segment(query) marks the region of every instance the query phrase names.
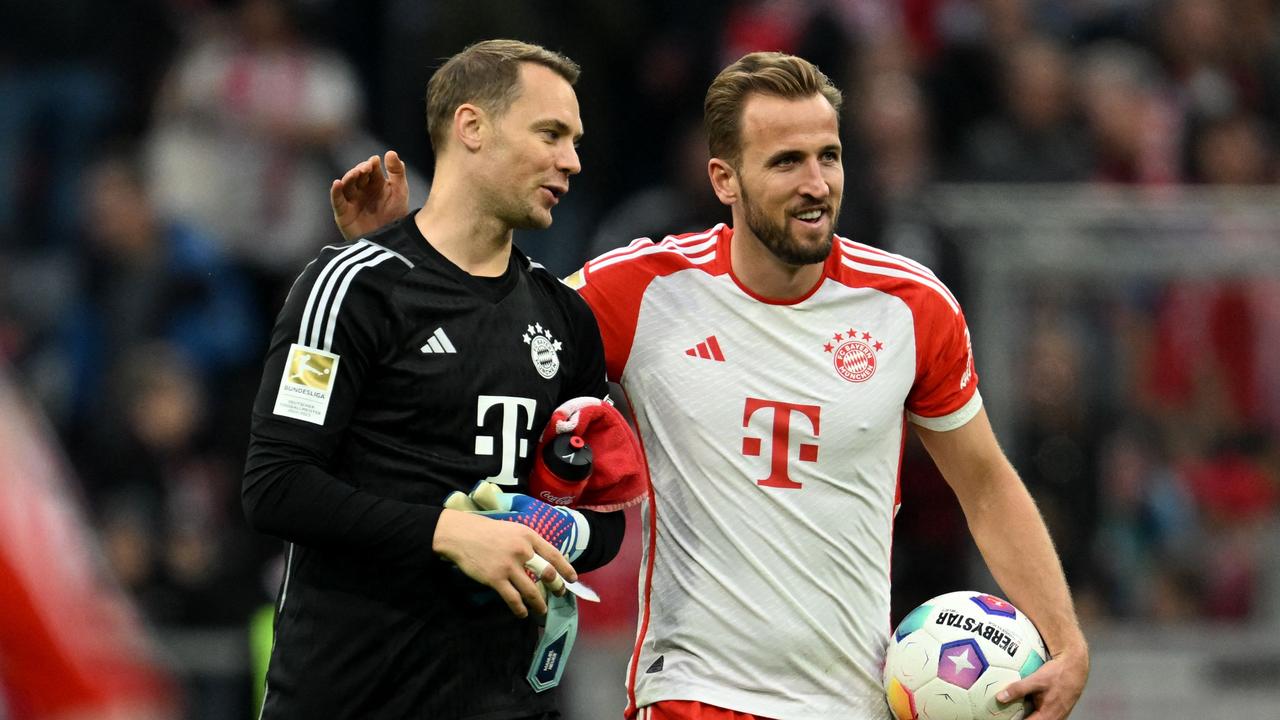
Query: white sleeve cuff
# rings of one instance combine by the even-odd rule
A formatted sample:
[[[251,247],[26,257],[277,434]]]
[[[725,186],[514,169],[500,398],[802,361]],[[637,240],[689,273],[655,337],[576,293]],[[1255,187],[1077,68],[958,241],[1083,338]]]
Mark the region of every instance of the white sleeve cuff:
[[[942,432],[953,430],[962,426],[971,420],[979,411],[982,407],[982,401],[980,393],[975,389],[974,393],[970,400],[957,410],[947,415],[939,417],[925,417],[908,412],[907,415],[910,422],[930,430]]]
[[[590,540],[591,529],[586,517],[576,510],[567,507],[563,509],[573,518],[575,527],[566,543],[568,549],[562,552],[570,562],[574,562],[586,549]]]

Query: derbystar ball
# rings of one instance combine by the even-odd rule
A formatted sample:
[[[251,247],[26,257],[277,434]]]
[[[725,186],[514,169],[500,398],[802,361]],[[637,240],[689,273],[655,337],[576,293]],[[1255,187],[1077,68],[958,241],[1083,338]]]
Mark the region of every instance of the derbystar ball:
[[[1000,704],[994,696],[1011,683],[1036,671],[1048,658],[1047,648],[1032,622],[1009,602],[993,595],[969,590],[941,595],[922,604],[906,616],[890,638],[883,678],[887,700],[896,720],[1020,720],[1031,710],[1022,700]]]

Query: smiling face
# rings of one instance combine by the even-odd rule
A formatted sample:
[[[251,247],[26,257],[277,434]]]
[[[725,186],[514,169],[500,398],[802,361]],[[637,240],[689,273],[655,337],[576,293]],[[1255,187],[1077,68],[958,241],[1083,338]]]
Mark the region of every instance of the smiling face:
[[[844,179],[836,111],[822,95],[816,94],[803,98],[789,99],[754,93],[744,104],[741,128],[741,156],[734,170],[738,192],[735,204],[735,225],[744,227],[776,258],[786,264],[796,266],[823,262],[830,252],[842,197]]]
[[[491,140],[485,148],[487,157],[482,170],[485,181],[482,185],[483,201],[493,215],[510,227],[518,229],[540,229],[548,227],[552,221],[551,210],[569,189],[569,178],[581,170],[576,145],[583,132],[577,98],[570,83],[554,71],[542,65],[526,62],[520,66],[520,93],[504,112],[491,119]]]

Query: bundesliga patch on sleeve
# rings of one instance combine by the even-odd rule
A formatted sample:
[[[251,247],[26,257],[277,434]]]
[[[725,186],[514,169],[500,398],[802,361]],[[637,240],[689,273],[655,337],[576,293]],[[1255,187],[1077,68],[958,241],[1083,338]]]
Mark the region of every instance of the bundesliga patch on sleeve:
[[[323,426],[340,359],[338,355],[293,343],[291,346],[273,412],[277,415],[322,425]]]

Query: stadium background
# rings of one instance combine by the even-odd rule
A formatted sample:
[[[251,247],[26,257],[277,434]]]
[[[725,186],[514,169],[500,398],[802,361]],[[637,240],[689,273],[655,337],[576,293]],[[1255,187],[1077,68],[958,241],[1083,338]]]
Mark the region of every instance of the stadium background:
[[[151,691],[103,681],[87,697],[159,697],[168,677],[179,710],[155,715],[214,720],[252,716],[249,619],[271,602],[280,569],[280,543],[249,533],[237,501],[249,407],[270,322],[300,265],[334,237],[324,192],[338,170],[385,148],[396,148],[414,169],[415,206],[425,194],[431,159],[422,121],[424,83],[440,60],[482,37],[517,37],[563,51],[582,64],[583,166],[550,231],[516,236],[528,253],[561,274],[633,237],[699,229],[729,217],[707,188],[700,119],[703,90],[719,68],[751,49],[782,49],[816,61],[845,92],[846,191],[839,233],[930,264],[966,304],[987,404],[1006,447],[1050,522],[1095,653],[1093,680],[1076,715],[1087,720],[1269,716],[1280,701],[1280,460],[1280,3],[1275,0],[1089,0],[425,1],[5,0],[0,3],[0,482],[0,568],[26,583],[53,635],[116,627],[129,654],[142,647],[153,664]],[[937,592],[991,585],[977,563],[954,499],[915,444],[908,451],[894,553],[895,617]],[[570,719],[618,717],[624,660],[633,635],[635,542],[594,579],[608,602],[590,615],[569,673]],[[35,637],[0,627],[0,719],[44,718],[21,670]],[[82,576],[116,611],[103,621],[68,603],[58,579]],[[0,614],[18,625],[17,592],[0,593]],[[88,662],[81,675],[119,673]]]

